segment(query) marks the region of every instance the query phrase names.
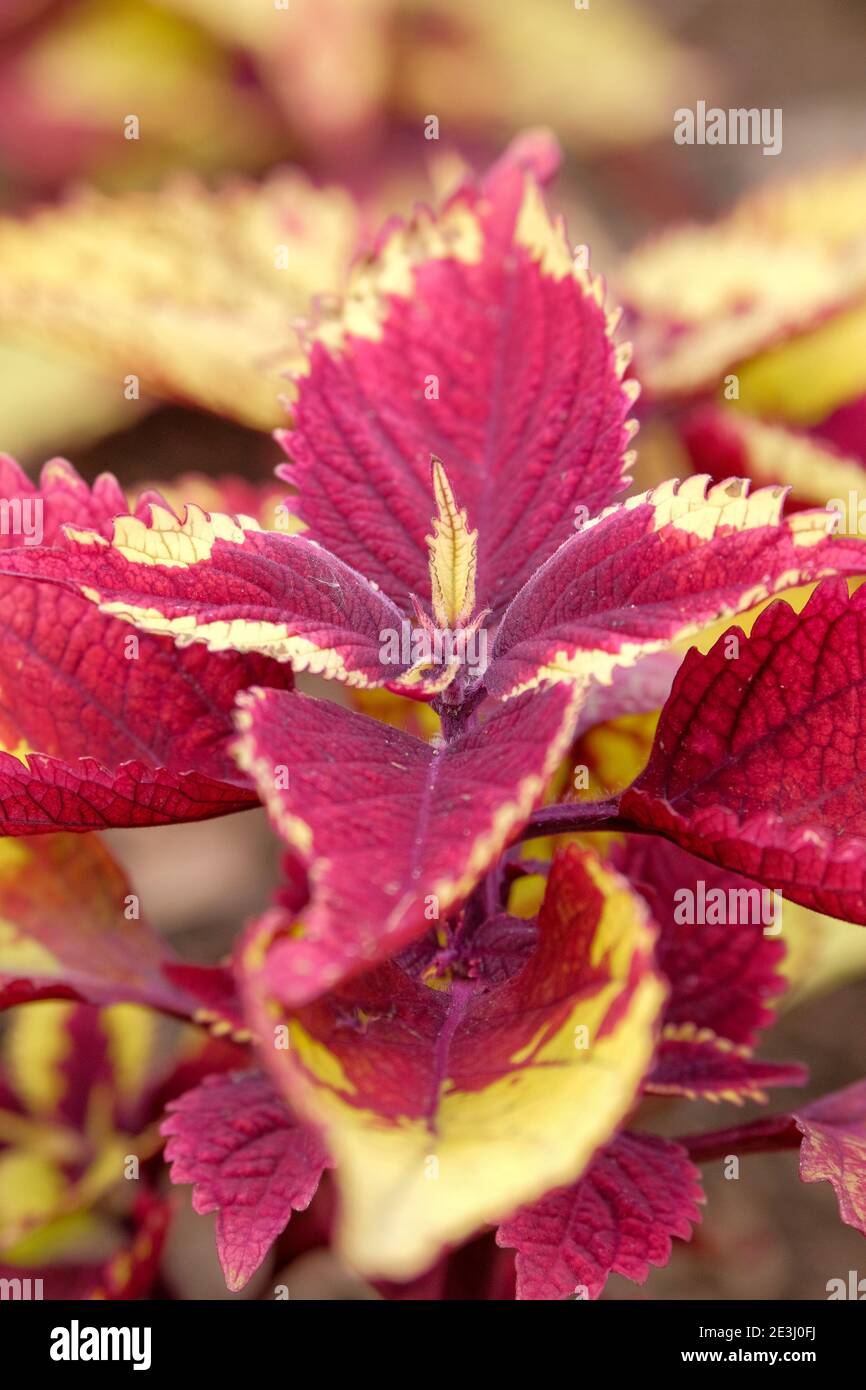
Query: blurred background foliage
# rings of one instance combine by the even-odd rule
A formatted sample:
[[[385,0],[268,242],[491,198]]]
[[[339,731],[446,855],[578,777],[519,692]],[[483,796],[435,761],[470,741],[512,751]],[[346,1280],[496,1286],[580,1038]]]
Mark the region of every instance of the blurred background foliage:
[[[371,0],[67,0],[4,0],[0,8],[0,445],[32,471],[52,453],[67,454],[89,479],[107,467],[127,486],[197,473],[179,492],[208,506],[218,476],[235,474],[249,512],[251,486],[272,498],[271,469],[282,455],[269,434],[286,413],[279,397],[298,358],[297,322],[342,288],[352,258],[369,248],[384,218],[445,194],[466,167],[483,168],[525,127],[549,126],[563,145],[564,161],[550,197],[610,281],[627,280],[627,255],[638,243],[680,222],[718,218],[748,189],[861,153],[866,135],[866,6],[859,0],[725,0],[588,0]],[[92,1289],[125,1253],[124,1239],[159,1219],[159,1209],[130,1218],[99,1164],[133,1133],[153,1131],[155,1082],[113,1107],[105,1101],[105,1043],[90,1043],[95,1071],[78,1088],[103,1100],[74,1114],[27,1085],[20,1039],[95,1027],[54,1007],[50,1029],[15,1021],[5,1040],[2,1114],[16,1117],[0,1158],[5,1254],[19,1261],[64,1260]],[[709,1206],[694,1241],[653,1277],[650,1295],[703,1298],[822,1297],[826,1279],[857,1267],[861,1237],[839,1223],[829,1187],[803,1187],[786,1155],[749,1160],[748,1180],[730,1184],[708,1174]],[[266,905],[276,874],[276,851],[261,812],[221,821],[109,836],[155,922],[191,960],[222,958],[244,917]],[[809,1060],[813,1095],[848,1083],[863,1072],[863,984],[850,982],[830,997],[806,997],[809,971],[843,982],[863,967],[860,941],[850,953],[835,924],[798,931],[801,1001],[770,1035],[769,1055]],[[772,160],[755,147],[674,145],[673,112],[700,99],[711,105],[783,108],[785,144]],[[228,1297],[216,1267],[210,1223],[182,1209],[167,1240],[161,1276],[165,1289],[187,1297]],[[682,442],[663,414],[639,439],[639,474],[646,481],[688,469]],[[827,355],[820,339],[782,367],[787,412]],[[323,1259],[305,1274],[311,1297],[358,1297],[364,1290]],[[749,367],[751,406],[760,413],[779,398],[779,371],[772,359]],[[840,373],[865,356],[862,319],[855,319],[837,355]],[[160,1078],[199,1044],[174,1035],[158,1044]],[[689,1126],[722,1124],[717,1111],[689,1108]],[[645,1297],[614,1277],[605,1297]],[[808,941],[830,940],[818,966],[809,963]],[[675,1132],[682,1117],[670,1106],[664,1125]],[[47,1081],[60,1062],[41,1051]]]

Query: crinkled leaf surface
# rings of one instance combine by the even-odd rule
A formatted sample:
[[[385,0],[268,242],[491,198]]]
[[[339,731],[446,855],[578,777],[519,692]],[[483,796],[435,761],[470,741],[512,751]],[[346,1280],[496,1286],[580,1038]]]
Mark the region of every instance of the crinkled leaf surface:
[[[321,1129],[336,1163],[342,1204],[338,1238],[346,1258],[373,1276],[407,1281],[431,1265],[442,1249],[580,1173],[627,1112],[652,1053],[656,1020],[665,993],[652,964],[652,934],[642,902],[590,852],[571,847],[553,867],[539,923],[537,947],[509,978],[491,981],[469,967],[457,942],[454,971],[427,983],[393,959],[289,1017],[274,997],[270,953],[281,929],[275,914],[261,922],[245,941],[238,965],[266,1066],[298,1112]],[[289,1030],[290,1047],[279,1043],[283,1025]]]
[[[486,684],[499,697],[525,690],[541,679],[611,679],[612,671],[691,633],[715,620],[744,611],[772,593],[827,574],[865,572],[866,545],[833,537],[836,515],[823,511],[798,512],[783,520],[784,490],[770,487],[750,494],[748,482],[735,478],[709,487],[707,477],[694,476],[683,482],[673,481],[615,507],[577,533],[530,579],[507,610],[495,639]]]
[[[774,603],[758,618],[748,638],[738,632],[734,649],[723,636],[705,657],[693,650],[686,657],[660,721],[653,752],[645,772],[622,796],[620,810],[627,818],[666,835],[694,853],[746,875],[810,908],[866,924],[866,829],[864,711],[866,695],[866,589],[849,597],[844,582],[833,580],[819,587],[799,616],[785,602]]]
[[[665,1011],[666,1024],[707,1029],[735,1044],[753,1045],[759,1032],[774,1020],[772,1004],[786,986],[780,970],[785,953],[784,937],[764,935],[764,927],[772,923],[777,910],[770,894],[749,880],[697,858],[674,845],[655,838],[634,835],[614,855],[614,863],[646,901],[659,930],[655,957],[671,988]]]
[[[631,836],[613,851],[615,864],[647,902],[659,930],[655,958],[670,987],[660,1044],[643,1088],[649,1093],[739,1103],[747,1099],[765,1101],[767,1087],[801,1085],[806,1078],[805,1068],[796,1063],[767,1062],[753,1057],[750,1049],[760,1031],[774,1020],[772,1005],[786,983],[779,971],[787,949],[778,935],[783,923],[781,902],[758,884],[690,855],[673,844],[643,836]]]
[[[236,691],[254,683],[291,684],[290,669],[258,655],[220,654],[212,657],[201,647],[178,653],[166,639],[132,633],[72,590],[7,574],[0,575],[0,745],[0,830],[13,834],[69,828],[77,830],[202,818],[248,807],[256,800],[227,751]],[[0,482],[6,498],[30,531],[40,518],[45,543],[63,542],[61,524],[67,520],[111,534],[111,518],[127,506],[114,479],[103,475],[90,490],[67,463],[57,459],[46,465],[37,489],[10,459],[0,459]],[[25,538],[8,533],[0,567],[27,569],[39,555],[65,579],[63,552],[22,543]]]
[[[116,479],[111,474],[101,474],[90,487],[67,460],[55,457],[43,465],[38,482],[34,482],[8,454],[0,453],[0,493],[7,503],[8,522],[0,531],[0,549],[4,550],[25,545],[55,545],[61,537],[63,524],[101,529],[107,528],[112,517],[127,510],[125,495]],[[15,526],[16,512],[21,518],[21,526]]]
[[[258,1072],[234,1073],[207,1077],[202,1084],[171,1103],[160,1131],[168,1138],[165,1153],[174,1183],[193,1183],[193,1209],[200,1214],[217,1211],[217,1248],[228,1288],[236,1292],[246,1284],[288,1222],[293,1212],[306,1209],[314,1196],[324,1169],[331,1165],[317,1136],[297,1122],[266,1076]]]
[[[624,1132],[599,1152],[584,1176],[572,1186],[552,1192],[500,1225],[496,1243],[516,1250],[517,1299],[558,1300],[574,1297],[597,1299],[612,1272],[643,1284],[651,1267],[668,1263],[673,1236],[690,1239],[693,1223],[700,1221],[699,1205],[704,1201],[699,1172],[690,1162],[684,1149],[671,1141],[648,1134]]]
[[[0,832],[9,835],[25,835],[60,831],[96,831],[108,828],[159,825],[201,820],[255,807],[257,799],[242,788],[219,783],[195,773],[175,773],[163,767],[154,768],[139,760],[129,760],[112,771],[96,760],[84,757],[71,761],[30,753],[23,761],[0,752]]]
[[[780,908],[768,890],[697,858],[664,841],[643,836],[631,836],[611,849],[611,861],[647,903],[658,931],[654,958],[669,987],[658,1050],[642,1086],[646,1093],[738,1103],[746,1099],[765,1101],[767,1087],[802,1085],[807,1073],[798,1063],[766,1062],[752,1055],[751,1043],[774,1016],[770,1004],[786,985],[778,970],[786,951],[781,941],[764,935],[765,921],[777,933]],[[610,737],[610,727],[595,732]]]
[[[238,760],[254,779],[277,830],[306,863],[311,900],[271,953],[270,980],[275,993],[286,1003],[297,1006],[411,941],[468,894],[535,807],[571,738],[577,707],[575,693],[562,686],[500,708],[485,722],[438,749],[392,727],[332,704],[295,693],[253,690],[240,697]]]
[[[172,637],[179,646],[204,645],[211,652],[253,654],[357,686],[381,685],[400,676],[401,666],[381,660],[384,633],[400,634],[401,616],[397,608],[366,579],[306,537],[262,530],[252,518],[207,513],[190,503],[182,521],[164,507],[149,502],[146,519],[131,514],[115,518],[109,539],[92,530],[68,530],[63,547],[17,550],[6,562],[15,572],[69,586],[98,606],[102,614],[118,617],[148,633]],[[215,663],[201,656],[206,669]]]
[[[440,456],[471,526],[479,531],[477,593],[479,606],[498,614],[518,588],[570,533],[577,505],[594,515],[623,489],[631,427],[626,418],[637,387],[621,380],[629,354],[611,341],[616,318],[604,310],[601,285],[575,264],[562,226],[550,220],[535,180],[513,160],[505,160],[483,187],[463,187],[436,218],[422,209],[412,223],[389,231],[374,258],[358,267],[341,310],[320,323],[312,336],[307,372],[298,380],[293,430],[283,438],[292,463],[282,475],[300,488],[296,506],[312,537],[379,584],[403,608],[412,593],[431,598],[425,537],[430,521],[429,458]]]

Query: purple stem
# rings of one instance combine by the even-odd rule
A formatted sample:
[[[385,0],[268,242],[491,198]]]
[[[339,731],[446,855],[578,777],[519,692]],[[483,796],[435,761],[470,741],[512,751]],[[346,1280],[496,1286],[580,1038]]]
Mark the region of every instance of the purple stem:
[[[452,685],[445,690],[440,696],[432,701],[432,707],[440,716],[443,737],[446,743],[450,743],[460,736],[474,721],[473,717],[478,706],[487,695],[481,681],[472,686],[465,688],[460,672]]]
[[[519,836],[522,841],[540,836],[599,830],[634,830],[639,828],[626,819],[618,817],[619,797],[611,797],[604,801],[586,802],[566,802],[540,808],[533,815]]]
[[[698,1162],[712,1161],[733,1154],[761,1153],[799,1148],[803,1136],[791,1115],[778,1115],[761,1118],[749,1123],[703,1134],[680,1136],[675,1141],[687,1150],[691,1159]]]

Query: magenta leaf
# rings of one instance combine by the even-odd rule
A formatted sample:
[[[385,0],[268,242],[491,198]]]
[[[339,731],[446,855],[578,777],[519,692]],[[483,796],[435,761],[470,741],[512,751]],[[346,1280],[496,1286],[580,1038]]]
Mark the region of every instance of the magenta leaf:
[[[193,1183],[193,1208],[200,1214],[217,1211],[217,1250],[229,1290],[237,1291],[247,1283],[294,1212],[304,1210],[311,1202],[329,1160],[317,1137],[295,1120],[267,1079],[261,1073],[230,1073],[207,1077],[201,1085],[169,1104],[168,1117],[160,1128],[168,1140],[165,1151],[174,1183]]]
[[[746,1099],[766,1101],[766,1087],[803,1084],[807,1073],[799,1064],[766,1062],[751,1056],[751,1044],[774,1017],[770,1003],[786,986],[777,969],[786,951],[782,942],[764,934],[781,929],[780,906],[770,891],[714,865],[709,865],[669,843],[632,835],[614,851],[614,862],[646,901],[659,930],[655,960],[670,984],[662,1034],[644,1089],[649,1093],[739,1103]]]
[[[830,581],[816,591],[800,616],[780,601],[759,617],[749,638],[734,630],[721,638],[705,657],[692,650],[686,657],[661,718],[648,767],[620,801],[620,814],[628,821],[655,830],[702,857],[746,875],[808,907],[849,920],[866,923],[866,801],[864,797],[864,728],[866,717],[866,590],[860,589],[849,599],[844,582]]]
[[[345,977],[371,966],[427,930],[468,894],[536,806],[571,737],[577,712],[575,693],[562,687],[497,709],[485,725],[471,728],[439,749],[371,718],[295,693],[253,690],[240,697],[238,759],[253,777],[277,829],[308,866],[311,901],[274,951],[272,984],[282,1001],[296,1007]]]
[[[644,1283],[651,1265],[662,1266],[670,1259],[672,1236],[690,1239],[692,1223],[700,1220],[698,1204],[704,1202],[699,1175],[682,1147],[663,1138],[641,1133],[623,1133],[599,1152],[586,1174],[573,1186],[554,1191],[500,1225],[496,1243],[517,1250],[517,1299],[546,1300],[599,1297],[611,1272]]]
[[[794,1119],[803,1136],[800,1157],[800,1177],[806,1182],[829,1181],[835,1191],[842,1221],[866,1234],[866,1081],[860,1081],[811,1103],[794,1114]]]
[[[304,536],[262,530],[253,519],[206,512],[190,503],[182,520],[156,502],[143,508],[147,516],[115,516],[108,539],[97,531],[68,529],[56,548],[21,548],[4,557],[4,573],[49,581],[85,595],[103,614],[116,615],[147,633],[170,636],[181,648],[200,643],[214,653],[235,652],[267,658],[357,685],[382,685],[400,675],[400,665],[380,659],[384,633],[401,633],[401,614],[393,604],[361,575]]]
[[[644,1083],[644,1090],[649,1094],[682,1096],[692,1100],[729,1101],[739,1105],[745,1100],[767,1102],[766,1088],[803,1085],[809,1077],[806,1069],[798,1063],[776,1063],[753,1058],[749,1049],[717,1036],[708,1029],[697,1029],[692,1025],[667,1025],[663,1031],[652,1068]]]
[[[609,681],[618,666],[627,665],[719,619],[744,611],[772,593],[827,575],[866,573],[866,545],[832,536],[837,517],[827,511],[803,511],[782,519],[783,489],[769,488],[750,493],[748,482],[735,478],[709,487],[706,476],[667,483],[588,522],[535,573],[508,608],[495,639],[486,686],[500,698],[533,687],[543,678]]]
[[[670,983],[670,993],[665,1012],[665,1024],[707,1029],[736,1044],[753,1045],[759,1031],[774,1021],[771,1002],[785,987],[785,979],[777,972],[786,951],[781,939],[765,935],[765,928],[773,929],[778,905],[770,891],[658,839],[634,835],[613,857],[616,864],[646,901],[660,931],[655,952],[659,967]]]
[[[429,600],[430,586],[424,537],[429,524],[428,467],[431,452],[442,458],[458,497],[479,533],[478,601],[498,615],[523,582],[570,534],[578,507],[593,515],[622,491],[629,460],[625,454],[634,429],[626,419],[638,387],[622,379],[629,353],[611,340],[617,317],[604,311],[601,285],[576,265],[562,225],[551,220],[533,177],[514,159],[504,161],[484,187],[464,186],[435,218],[422,209],[410,225],[390,225],[374,259],[359,266],[342,311],[314,330],[307,371],[298,379],[293,430],[283,436],[292,463],[281,475],[300,489],[295,504],[313,539],[377,582],[403,609],[413,592]]]
[[[85,756],[70,762],[33,753],[23,761],[0,752],[0,833],[7,835],[35,834],[60,830],[83,831],[199,820],[251,808],[258,798],[239,787],[218,783],[193,772],[175,773],[163,767],[151,767],[139,761],[126,762],[112,770]]]
[[[68,463],[57,459],[44,466],[38,490],[11,460],[0,458],[0,481],[6,489],[10,516],[28,529],[24,535],[5,535],[0,569],[0,622],[4,654],[0,667],[0,748],[0,808],[0,834],[162,823],[222,814],[255,805],[255,795],[227,752],[235,693],[251,684],[291,685],[289,669],[260,655],[210,654],[199,648],[177,652],[167,639],[136,632],[104,615],[79,594],[58,585],[71,580],[72,553],[61,529],[63,521],[91,527],[97,539],[111,534],[116,513],[127,508],[117,481],[105,474],[90,491]],[[36,583],[10,572],[18,568],[29,573],[46,569],[59,583]],[[42,549],[27,540],[32,536],[65,548]],[[41,517],[42,537],[33,527]]]

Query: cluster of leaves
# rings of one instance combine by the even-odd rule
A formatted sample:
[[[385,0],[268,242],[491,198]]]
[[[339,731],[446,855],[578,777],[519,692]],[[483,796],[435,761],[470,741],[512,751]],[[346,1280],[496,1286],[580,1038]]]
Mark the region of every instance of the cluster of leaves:
[[[760,483],[787,484],[800,505],[837,501],[842,530],[862,535],[866,529],[866,507],[848,505],[852,491],[862,501],[866,447],[866,385],[862,349],[866,312],[866,164],[860,161],[751,193],[716,224],[676,227],[635,250],[621,272],[620,291],[628,309],[646,418],[666,416],[668,448],[684,448],[693,467],[719,477],[733,471]]]
[[[466,181],[440,210],[388,228],[372,256],[355,268],[346,295],[309,325],[284,442],[293,526],[271,531],[243,512],[174,505],[150,491],[130,510],[112,478],[87,487],[67,463],[48,463],[37,488],[7,459],[0,491],[44,507],[43,545],[8,545],[0,561],[3,620],[0,791],[4,932],[0,966],[3,1004],[143,1005],[232,1039],[185,1093],[172,1080],[165,1156],[200,1212],[216,1211],[218,1247],[229,1288],[242,1288],[330,1167],[338,1194],[333,1241],[345,1259],[392,1296],[445,1296],[454,1248],[485,1230],[485,1288],[534,1300],[599,1294],[612,1271],[641,1281],[700,1216],[698,1157],[801,1144],[801,1176],[833,1182],[844,1221],[866,1230],[866,1083],[752,1126],[673,1141],[642,1131],[636,1109],[646,1095],[741,1101],[806,1079],[800,1064],[763,1062],[753,1050],[783,987],[783,946],[753,917],[678,922],[674,894],[701,881],[717,902],[764,887],[805,908],[866,924],[866,814],[862,794],[866,601],[844,581],[866,575],[866,544],[838,534],[826,508],[784,512],[784,489],[695,475],[619,501],[627,488],[636,386],[600,281],[574,261],[561,223],[548,214],[529,143],[480,182]],[[123,915],[130,888],[90,831],[201,819],[261,803],[285,846],[285,879],[273,906],[245,929],[228,965],[196,968],[176,959],[136,913]],[[667,695],[646,765],[601,795],[578,795],[590,729],[605,743],[618,716],[655,710]],[[800,614],[783,601],[678,663],[675,646],[796,586],[821,581]],[[294,689],[295,672],[342,685],[357,707]],[[122,1123],[135,1135],[167,1099],[163,1083]],[[434,640],[444,635],[485,638],[480,666]]]

